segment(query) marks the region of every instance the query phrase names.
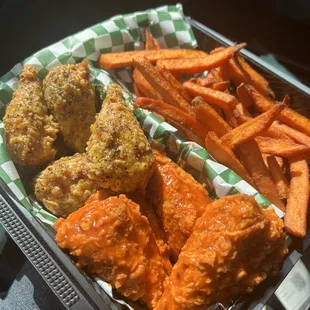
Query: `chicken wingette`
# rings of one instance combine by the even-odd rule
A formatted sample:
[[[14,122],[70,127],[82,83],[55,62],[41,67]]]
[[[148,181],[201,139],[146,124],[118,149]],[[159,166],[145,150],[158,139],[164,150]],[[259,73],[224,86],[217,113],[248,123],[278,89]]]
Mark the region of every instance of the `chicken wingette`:
[[[174,266],[171,274],[164,284],[164,292],[155,310],[192,310],[205,309],[214,304],[238,297],[251,292],[269,275],[277,274],[284,258],[288,251],[285,242],[285,236],[283,230],[283,221],[270,209],[266,210],[262,209],[253,198],[245,195],[236,195],[222,198],[208,205],[203,215],[197,220],[192,234],[184,246],[177,262]]]
[[[141,214],[145,216],[148,220],[150,224],[151,229],[155,237],[156,243],[158,247],[164,266],[166,272],[169,276],[172,269],[172,265],[170,261],[170,249],[167,243],[167,239],[164,231],[160,224],[158,217],[155,213],[151,204],[147,199],[145,190],[139,190],[128,194],[128,198],[129,198],[133,201],[140,206],[140,210]]]
[[[70,64],[57,66],[50,71],[43,82],[44,96],[48,107],[55,119],[59,124],[60,133],[62,134],[66,146],[75,151],[80,153],[85,152],[86,144],[90,136],[90,126],[95,120],[96,113],[95,104],[95,91],[89,80],[90,71],[89,70],[88,62],[85,58],[80,64]]]
[[[6,110],[3,120],[6,133],[6,146],[11,157],[14,162],[24,166],[42,165],[54,159],[56,152],[53,145],[56,139],[58,130],[56,124],[48,113],[46,105],[43,96],[42,86],[37,76],[37,72],[34,66],[30,65],[25,65],[21,74],[17,90],[13,93],[13,98]]]
[[[154,156],[151,148],[137,120],[129,107],[127,107],[123,99],[121,87],[116,84],[109,84],[106,97],[103,103],[101,110],[97,115],[95,123],[91,127],[91,136],[87,145],[87,157],[90,163],[88,165],[88,176],[99,183],[103,188],[107,188],[120,193],[125,193],[133,191],[140,188],[144,188],[153,171],[154,163]]]
[[[167,275],[164,270],[162,260],[147,218],[141,215],[138,205],[133,202],[124,195],[117,197],[112,197],[100,201],[94,200],[72,214],[66,219],[60,219],[54,224],[57,231],[55,240],[60,248],[69,250],[70,254],[74,256],[79,267],[109,283],[121,294],[134,301],[140,300],[151,309],[155,307],[163,291],[163,283]]]
[[[175,163],[171,161],[168,157],[155,150],[156,161],[155,164],[156,168],[147,186],[147,197],[152,203],[163,227],[166,234],[171,253],[172,259],[176,261],[182,248],[191,234],[196,221],[204,212],[207,205],[211,202],[207,190],[190,175]]]
[[[83,206],[86,200],[101,187],[94,181],[89,179],[85,170],[87,159],[85,154],[74,154],[76,155],[61,158],[50,165],[37,176],[34,183],[34,190],[36,198],[43,203],[48,210],[57,216],[67,217],[69,214]]]

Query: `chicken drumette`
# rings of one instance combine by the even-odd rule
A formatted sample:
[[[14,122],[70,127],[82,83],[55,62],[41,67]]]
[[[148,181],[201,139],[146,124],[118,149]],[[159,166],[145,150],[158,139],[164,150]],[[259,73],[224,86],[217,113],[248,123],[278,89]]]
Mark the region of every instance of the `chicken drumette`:
[[[191,234],[196,221],[204,212],[207,205],[211,202],[207,190],[190,175],[170,159],[159,152],[155,151],[156,156],[155,171],[147,187],[147,196],[152,203],[163,227],[165,231],[173,260],[176,261],[183,246]]]
[[[156,310],[193,310],[204,309],[218,302],[223,302],[232,298],[236,298],[242,294],[249,293],[269,275],[277,274],[287,251],[283,229],[283,221],[271,210],[265,210],[260,207],[253,198],[245,195],[236,195],[222,198],[208,205],[203,215],[197,220],[192,234],[184,246],[177,262],[174,266],[171,274],[164,284],[165,289],[160,301],[157,305]]]
[[[39,81],[35,67],[31,65],[25,65],[21,74],[19,84],[17,89],[14,93],[12,101],[8,106],[3,120],[6,133],[6,142],[7,148],[13,161],[21,165],[26,166],[42,165],[54,159],[56,152],[53,146],[56,139],[58,130],[56,124],[48,114],[47,108],[44,101],[41,82]]]
[[[120,193],[130,192],[140,188],[144,188],[153,171],[154,157],[150,146],[137,120],[131,110],[126,105],[123,98],[121,87],[116,84],[110,84],[101,110],[98,114],[95,122],[91,127],[91,136],[87,145],[87,157],[89,161],[88,170],[88,176],[92,179],[97,181],[102,187],[107,188]]]
[[[94,200],[72,214],[66,219],[60,219],[54,224],[57,231],[56,240],[58,246],[64,249],[69,249],[71,255],[75,256],[78,266],[108,282],[122,294],[133,301],[139,300],[146,304],[150,309],[154,308],[163,292],[163,282],[167,275],[164,270],[163,263],[148,221],[139,211],[139,206],[121,194],[119,197],[111,197],[102,201]]]
[[[74,211],[82,207],[91,194],[95,192],[100,188],[96,182],[88,178],[85,168],[86,167],[87,159],[85,154],[77,154],[67,157],[63,157],[50,165],[37,176],[34,183],[34,190],[36,198],[43,203],[47,209],[57,216],[65,217]]]
[[[52,69],[43,81],[44,96],[48,107],[55,119],[59,124],[60,131],[64,139],[65,144],[74,151],[81,152],[85,152],[86,144],[90,136],[90,126],[95,120],[96,113],[95,104],[95,92],[89,80],[89,69],[88,62],[85,58],[80,64],[70,64],[58,66]]]

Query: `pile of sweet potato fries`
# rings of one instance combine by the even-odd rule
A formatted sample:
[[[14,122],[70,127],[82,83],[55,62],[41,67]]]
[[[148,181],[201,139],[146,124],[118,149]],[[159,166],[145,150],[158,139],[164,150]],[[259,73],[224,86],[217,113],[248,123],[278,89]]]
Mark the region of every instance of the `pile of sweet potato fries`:
[[[151,111],[177,128],[184,137],[206,147],[207,151],[219,162],[233,170],[279,208],[286,212],[284,221],[287,232],[299,237],[305,237],[307,228],[307,212],[309,196],[309,173],[307,160],[310,156],[310,121],[288,107],[289,99],[288,95],[279,103],[269,85],[268,81],[252,68],[239,53],[245,44],[235,45],[227,48],[219,47],[208,53],[196,50],[183,50],[161,49],[155,38],[148,32],[146,36],[146,50],[101,55],[98,65],[106,70],[124,66],[134,66],[133,77],[136,97],[135,106]],[[185,79],[184,74],[202,73],[208,70],[207,75],[203,77]]]

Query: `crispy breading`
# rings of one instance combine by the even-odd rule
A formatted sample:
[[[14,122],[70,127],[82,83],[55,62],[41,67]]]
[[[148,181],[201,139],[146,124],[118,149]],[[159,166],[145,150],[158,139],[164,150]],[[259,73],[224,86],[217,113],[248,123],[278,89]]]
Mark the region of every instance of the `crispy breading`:
[[[95,106],[95,91],[89,80],[89,69],[88,62],[85,58],[80,64],[70,64],[58,66],[52,69],[43,81],[44,94],[47,105],[57,122],[59,123],[60,131],[64,139],[65,144],[74,151],[81,152],[85,152],[86,144],[90,136],[90,126],[95,120],[96,111]]]
[[[171,310],[204,309],[218,302],[222,302],[250,292],[269,275],[276,275],[279,271],[280,265],[288,251],[285,242],[285,236],[283,230],[283,221],[276,215],[272,209],[264,210],[256,203],[253,197],[242,195],[226,196],[208,205],[204,213],[197,221],[192,234],[183,248],[178,260],[165,284],[165,290],[155,310]]]
[[[6,133],[6,145],[11,157],[14,162],[24,166],[27,165],[41,165],[53,160],[55,156],[56,152],[53,145],[56,139],[58,130],[56,124],[48,113],[43,96],[42,86],[37,76],[37,72],[34,66],[30,65],[25,65],[21,74],[19,84],[17,89],[14,93],[13,98],[7,108],[3,120]]]
[[[139,300],[146,304],[152,310],[161,296],[166,275],[156,242],[148,221],[146,217],[141,215],[138,205],[133,202],[124,195],[117,197],[111,197],[105,200],[91,202],[72,214],[66,219],[60,219],[54,224],[57,231],[56,240],[58,246],[64,249],[69,249],[71,255],[75,256],[79,267],[109,283],[123,295],[132,300]]]
[[[88,142],[87,149],[87,156],[89,161],[88,170],[88,175],[91,179],[95,180],[104,188],[108,188],[116,192],[130,192],[140,188],[144,188],[153,171],[154,157],[150,146],[137,120],[129,107],[127,107],[122,96],[121,86],[115,84],[110,84],[101,110],[98,114],[95,122],[91,127],[91,136]]]
[[[97,191],[101,187],[94,181],[89,179],[85,170],[87,159],[85,154],[74,154],[76,155],[61,158],[50,165],[37,176],[34,183],[34,190],[36,198],[43,203],[48,210],[57,216],[65,217],[74,211],[82,207],[91,194]]]
[[[156,151],[156,166],[155,171],[147,187],[147,196],[154,206],[156,212],[165,231],[173,260],[176,261],[182,248],[191,234],[196,221],[203,213],[207,205],[211,202],[207,190],[189,174],[167,157]]]

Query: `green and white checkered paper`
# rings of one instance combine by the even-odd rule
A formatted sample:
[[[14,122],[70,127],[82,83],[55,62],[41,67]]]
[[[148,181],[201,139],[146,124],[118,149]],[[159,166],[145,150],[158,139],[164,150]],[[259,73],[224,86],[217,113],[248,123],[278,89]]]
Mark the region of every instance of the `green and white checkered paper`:
[[[144,30],[149,29],[159,42],[162,48],[195,48],[197,43],[190,25],[186,21],[183,14],[181,4],[173,6],[166,6],[126,15],[119,15],[84,30],[43,49],[14,66],[13,69],[0,78],[0,115],[4,116],[5,106],[9,103],[18,84],[18,78],[24,64],[34,64],[38,70],[40,79],[44,78],[50,69],[58,65],[79,62],[86,57],[89,61],[91,68],[91,78],[94,83],[101,83],[105,87],[113,81],[119,82],[129,93],[125,91],[127,102],[132,103],[131,86],[132,77],[131,68],[116,69],[109,72],[96,68],[96,61],[101,53],[144,49]],[[257,202],[263,207],[274,207],[279,216],[283,216],[283,213],[235,173],[226,167],[213,160],[206,150],[192,142],[186,142],[179,138],[177,130],[151,113],[137,108],[135,114],[147,136],[150,140],[155,139],[165,147],[169,156],[177,162],[200,182],[206,185],[212,198],[216,199],[228,195],[242,193],[254,196]],[[57,218],[45,210],[33,198],[27,195],[17,171],[5,147],[5,133],[2,121],[0,121],[0,176],[8,185],[26,209],[45,223],[52,225]]]

